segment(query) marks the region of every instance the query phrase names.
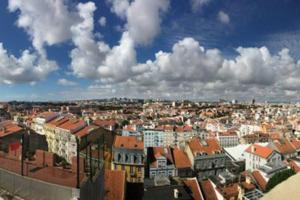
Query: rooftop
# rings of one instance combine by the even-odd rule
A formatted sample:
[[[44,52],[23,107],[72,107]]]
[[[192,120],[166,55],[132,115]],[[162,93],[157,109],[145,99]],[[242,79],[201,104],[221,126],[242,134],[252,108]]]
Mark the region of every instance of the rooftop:
[[[143,150],[144,148],[144,142],[140,140],[139,140],[134,136],[116,136],[115,138],[114,145],[113,143],[114,148],[118,148],[133,149]]]

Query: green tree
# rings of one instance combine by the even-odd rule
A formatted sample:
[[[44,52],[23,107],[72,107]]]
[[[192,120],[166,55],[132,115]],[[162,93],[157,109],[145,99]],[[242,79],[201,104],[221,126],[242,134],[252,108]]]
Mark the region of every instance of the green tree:
[[[291,176],[295,175],[295,171],[291,169],[288,169],[277,173],[271,177],[267,184],[266,189],[267,193],[269,191],[277,185],[282,182],[289,178]]]
[[[121,126],[124,127],[124,126],[129,124],[129,121],[128,120],[124,120],[121,122]]]

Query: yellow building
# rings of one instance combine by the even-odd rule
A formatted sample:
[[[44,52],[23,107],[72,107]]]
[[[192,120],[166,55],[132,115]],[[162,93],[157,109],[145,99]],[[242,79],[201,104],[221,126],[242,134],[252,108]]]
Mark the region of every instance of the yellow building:
[[[115,170],[125,170],[126,174],[126,178],[128,182],[135,183],[144,181],[144,142],[138,139],[134,136],[116,136],[113,146],[113,152],[112,169]]]

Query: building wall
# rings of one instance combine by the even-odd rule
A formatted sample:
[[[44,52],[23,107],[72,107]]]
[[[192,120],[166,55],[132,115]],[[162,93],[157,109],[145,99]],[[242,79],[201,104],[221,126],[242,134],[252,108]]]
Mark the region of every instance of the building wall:
[[[126,172],[126,178],[128,182],[134,183],[139,182],[143,182],[144,180],[144,151],[142,150],[135,150],[123,149],[113,148],[113,156],[112,169],[115,170],[125,170]]]
[[[195,157],[194,164],[194,170],[197,174],[199,179],[201,180],[210,177],[208,176],[213,176],[218,175],[226,169],[226,155],[224,154],[215,154],[213,155],[200,155]]]

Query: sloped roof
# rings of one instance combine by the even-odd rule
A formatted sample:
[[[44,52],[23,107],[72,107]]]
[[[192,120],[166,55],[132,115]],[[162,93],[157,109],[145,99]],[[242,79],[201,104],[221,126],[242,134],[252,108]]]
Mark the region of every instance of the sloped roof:
[[[273,150],[271,148],[263,146],[256,144],[254,144],[250,146],[245,150],[248,153],[250,153],[258,156],[262,158],[267,159],[273,152]]]

